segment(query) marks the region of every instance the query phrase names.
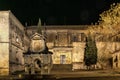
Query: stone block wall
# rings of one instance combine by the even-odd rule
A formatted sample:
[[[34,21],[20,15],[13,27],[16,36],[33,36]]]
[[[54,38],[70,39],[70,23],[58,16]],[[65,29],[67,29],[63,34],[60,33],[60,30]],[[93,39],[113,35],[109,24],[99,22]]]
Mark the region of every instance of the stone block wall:
[[[27,36],[23,33],[25,33],[24,28],[24,27],[19,21],[12,13],[11,11],[0,11],[0,75],[5,74],[3,75],[7,75],[15,71],[19,70],[23,70],[24,68],[23,69],[24,63],[23,53],[24,51],[24,36]],[[27,42],[29,41],[27,40],[26,40]]]
[[[9,22],[8,18],[9,14],[8,15],[9,11],[7,12],[8,11],[3,11],[1,12],[0,13],[0,75],[8,75],[9,73],[9,30],[8,26],[9,28],[8,22]]]

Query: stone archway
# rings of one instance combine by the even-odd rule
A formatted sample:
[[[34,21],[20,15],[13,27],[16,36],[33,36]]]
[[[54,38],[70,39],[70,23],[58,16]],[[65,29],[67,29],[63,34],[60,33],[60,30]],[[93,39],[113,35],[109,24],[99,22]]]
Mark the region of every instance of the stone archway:
[[[35,58],[33,59],[34,69],[35,73],[39,73],[37,74],[41,73],[42,65],[42,63],[41,58],[37,57],[33,57]]]
[[[37,58],[34,60],[35,68],[40,69],[41,69],[41,60],[38,58]]]

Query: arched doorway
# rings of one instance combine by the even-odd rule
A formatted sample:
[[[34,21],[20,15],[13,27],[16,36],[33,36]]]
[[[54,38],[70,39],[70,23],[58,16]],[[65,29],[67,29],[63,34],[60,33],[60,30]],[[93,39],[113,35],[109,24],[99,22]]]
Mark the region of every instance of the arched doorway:
[[[34,60],[34,64],[35,68],[34,66],[35,69],[36,74],[37,73],[41,71],[41,60],[37,58],[37,59]]]
[[[41,66],[41,60],[40,59],[36,59],[34,60],[35,66],[35,68],[39,68],[40,70]]]

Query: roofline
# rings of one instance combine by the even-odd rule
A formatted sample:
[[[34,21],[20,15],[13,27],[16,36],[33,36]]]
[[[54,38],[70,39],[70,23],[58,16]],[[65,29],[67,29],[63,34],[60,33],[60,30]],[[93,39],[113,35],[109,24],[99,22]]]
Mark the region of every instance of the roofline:
[[[19,23],[20,26],[23,26],[24,29],[24,26],[19,20],[12,12],[12,11],[9,10],[10,14],[15,20],[18,24]]]
[[[42,26],[42,28],[46,27],[46,29],[78,29],[85,30],[92,25],[45,25],[47,26]],[[37,27],[38,26],[33,25],[35,26],[29,26],[25,28],[30,29]]]

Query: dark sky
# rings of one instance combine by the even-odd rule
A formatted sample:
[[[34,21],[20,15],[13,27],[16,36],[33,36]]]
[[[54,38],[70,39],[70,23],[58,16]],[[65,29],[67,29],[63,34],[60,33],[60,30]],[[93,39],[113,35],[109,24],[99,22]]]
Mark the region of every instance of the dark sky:
[[[110,5],[111,4],[115,2],[115,3],[119,1],[120,1],[120,0],[0,0],[0,10],[11,10],[14,15],[18,18],[23,25],[24,25],[26,21],[28,24],[29,25],[36,25],[38,22],[38,20],[40,17],[43,25],[44,21],[47,25],[77,25],[82,24],[80,25],[87,24],[96,23],[99,18],[99,14],[104,11],[109,9]]]

